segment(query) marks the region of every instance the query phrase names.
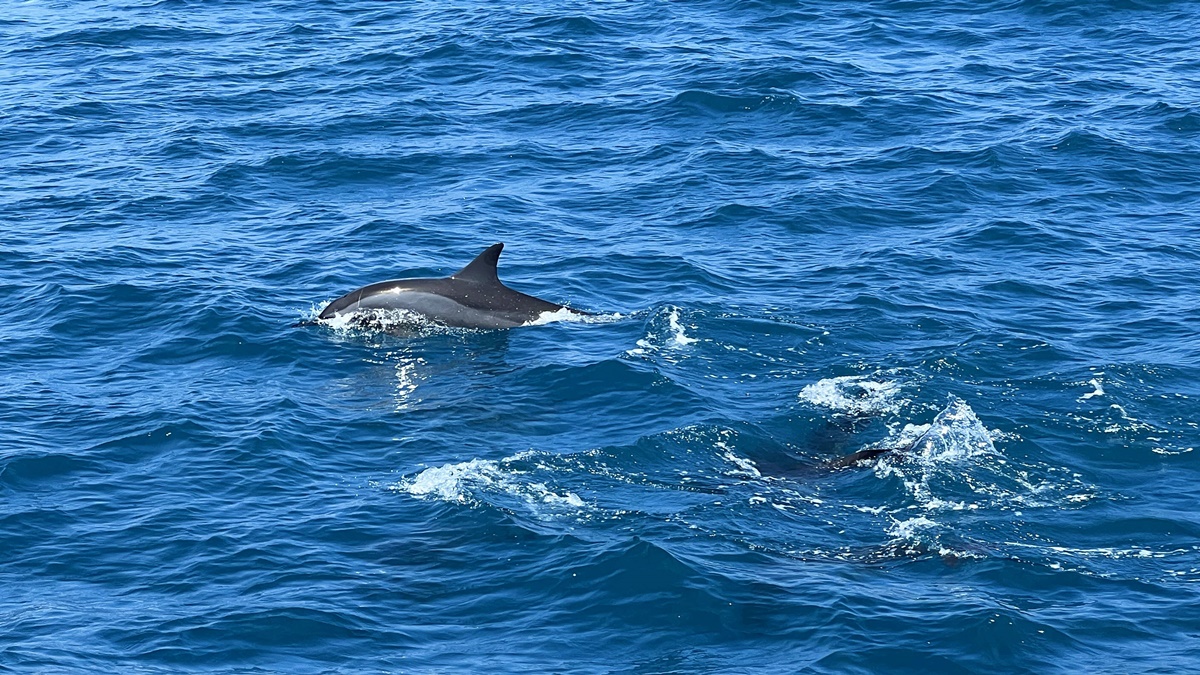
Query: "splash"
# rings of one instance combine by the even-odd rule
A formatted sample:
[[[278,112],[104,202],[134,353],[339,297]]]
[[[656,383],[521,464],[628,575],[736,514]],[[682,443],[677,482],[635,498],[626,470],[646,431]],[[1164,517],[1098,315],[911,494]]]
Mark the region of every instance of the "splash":
[[[892,525],[887,529],[887,534],[895,539],[905,540],[914,543],[928,543],[927,535],[941,527],[938,523],[923,515],[903,520],[893,520]]]
[[[961,399],[953,396],[949,403],[913,441],[909,453],[930,462],[956,461],[972,457],[997,454],[991,434],[978,418],[971,407]],[[902,434],[916,432],[919,428],[909,425]]]
[[[679,348],[685,347],[691,344],[698,342],[699,340],[686,335],[684,328],[680,323],[679,318],[679,312],[677,308],[672,308],[668,316],[668,324],[671,331],[671,342],[672,346]]]
[[[518,455],[500,461],[477,459],[425,469],[415,476],[407,478],[392,486],[393,490],[405,492],[415,497],[476,506],[486,503],[489,494],[514,496],[536,511],[539,506],[579,509],[585,507],[585,503],[576,493],[554,489],[541,482],[533,482],[522,478],[527,472],[515,469],[510,465],[523,457]]]
[[[931,512],[951,510],[958,511],[979,509],[979,504],[958,499],[969,493],[982,498],[994,491],[989,480],[970,477],[971,461],[984,456],[999,456],[990,433],[964,400],[952,396],[946,407],[927,425],[907,425],[891,439],[884,441],[881,445],[907,449],[902,452],[887,454],[874,467],[876,475],[882,479],[898,478],[918,508]]]
[[[1094,391],[1083,394],[1078,400],[1082,401],[1090,399],[1094,397],[1101,396],[1105,394],[1101,381],[1097,378],[1092,378],[1089,383],[1090,385],[1094,387]]]
[[[901,386],[899,382],[883,380],[876,375],[868,376],[853,375],[822,379],[816,383],[805,386],[798,394],[799,398],[813,404],[840,412],[854,415],[869,414],[895,414],[908,401],[899,397]]]
[[[322,325],[342,335],[359,335],[379,333],[402,335],[428,334],[471,330],[460,328],[452,328],[432,320],[423,315],[403,309],[382,309],[360,310],[322,319],[320,315],[325,305],[319,308],[314,307],[301,323]]]
[[[509,482],[496,461],[474,459],[467,462],[434,467],[425,470],[413,478],[401,482],[394,487],[417,497],[429,497],[457,503],[466,503],[470,501],[470,487],[508,486]]]
[[[1008,461],[993,443],[1009,435],[988,430],[967,402],[952,396],[944,409],[927,425],[907,425],[884,444],[907,447],[907,451],[887,454],[874,467],[878,479],[899,481],[907,498],[905,505],[887,509],[891,523],[886,532],[894,545],[917,551],[926,550],[957,559],[976,558],[990,554],[959,531],[959,524],[986,518],[997,528],[1012,528],[1018,533],[1027,509],[1076,509],[1096,498],[1096,490],[1067,468],[1024,466]]]
[[[639,355],[666,350],[675,351],[681,351],[702,340],[688,335],[685,327],[681,320],[679,308],[672,306],[659,311],[650,321],[650,328],[646,337],[638,340],[636,348],[630,349],[626,353],[632,355]]]
[[[522,325],[527,326],[536,326],[562,322],[573,323],[608,323],[620,320],[626,317],[620,313],[600,314],[582,314],[563,307],[555,311],[548,311],[542,313],[536,318]]]

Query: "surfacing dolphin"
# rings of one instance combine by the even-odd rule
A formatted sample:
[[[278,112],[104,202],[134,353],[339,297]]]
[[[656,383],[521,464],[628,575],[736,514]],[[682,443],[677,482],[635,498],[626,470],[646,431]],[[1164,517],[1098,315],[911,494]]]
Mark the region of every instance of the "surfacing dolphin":
[[[414,313],[451,327],[491,329],[509,328],[529,323],[545,313],[565,310],[581,316],[588,313],[558,305],[508,288],[498,278],[497,263],[504,244],[497,243],[484,251],[464,268],[449,277],[390,280],[365,286],[336,299],[323,309],[318,319],[328,319],[362,311],[379,310],[402,310]]]
[[[927,429],[911,442],[902,446],[884,447],[870,447],[840,458],[824,463],[824,468],[838,469],[863,465],[883,454],[891,452],[902,453],[912,452],[931,440],[938,431],[949,425],[949,420],[959,411],[955,403],[962,401],[952,395],[950,404],[936,415]]]

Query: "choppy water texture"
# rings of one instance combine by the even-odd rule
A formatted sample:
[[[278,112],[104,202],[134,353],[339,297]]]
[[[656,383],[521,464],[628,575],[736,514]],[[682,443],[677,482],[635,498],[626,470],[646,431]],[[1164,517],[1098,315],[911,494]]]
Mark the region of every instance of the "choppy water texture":
[[[0,667],[26,672],[460,672],[1171,673],[1200,670],[1200,337],[1200,5],[1189,2],[546,2],[504,7],[491,3],[165,1],[153,4],[0,1],[0,425]],[[345,291],[386,278],[449,274],[493,242],[507,243],[500,274],[514,288],[600,315],[492,333],[426,328],[405,337],[349,325],[293,326]],[[868,466],[832,469],[826,463],[869,446],[915,446]]]

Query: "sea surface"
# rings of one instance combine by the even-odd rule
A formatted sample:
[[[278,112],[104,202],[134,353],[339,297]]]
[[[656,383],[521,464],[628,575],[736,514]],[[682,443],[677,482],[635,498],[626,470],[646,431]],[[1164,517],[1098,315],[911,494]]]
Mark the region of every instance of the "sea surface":
[[[0,671],[19,673],[1200,673],[1200,2],[1046,0],[394,2],[0,0],[0,612]],[[512,288],[595,314],[547,316],[507,332],[310,320],[342,293],[386,278],[448,276],[494,242],[506,243],[499,274]],[[839,458],[881,446],[895,450],[848,467]]]

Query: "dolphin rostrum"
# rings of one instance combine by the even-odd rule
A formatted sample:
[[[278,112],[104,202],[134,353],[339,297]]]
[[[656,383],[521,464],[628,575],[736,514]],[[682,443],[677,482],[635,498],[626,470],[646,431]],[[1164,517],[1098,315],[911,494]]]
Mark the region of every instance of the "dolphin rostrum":
[[[323,309],[318,319],[328,319],[365,310],[404,310],[452,327],[495,329],[520,326],[536,319],[544,313],[565,310],[582,316],[588,313],[558,305],[508,288],[500,282],[497,272],[497,262],[504,245],[498,242],[487,249],[461,270],[446,278],[426,278],[393,280],[372,284],[353,291],[335,300]]]

